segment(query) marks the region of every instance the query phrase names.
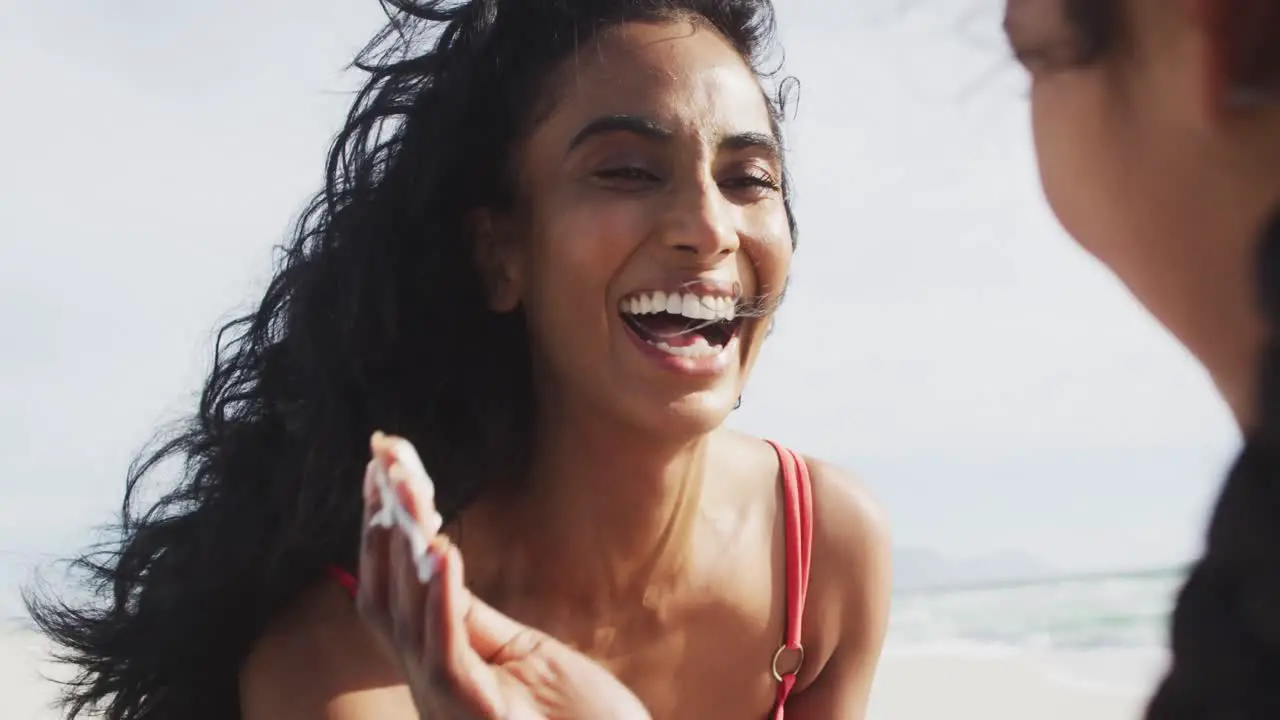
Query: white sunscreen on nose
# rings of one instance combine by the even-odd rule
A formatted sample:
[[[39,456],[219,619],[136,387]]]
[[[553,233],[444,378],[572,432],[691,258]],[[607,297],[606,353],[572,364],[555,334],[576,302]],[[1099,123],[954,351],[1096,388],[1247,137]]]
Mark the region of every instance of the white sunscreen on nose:
[[[430,517],[425,528],[416,521],[401,501],[382,459],[375,459],[373,473],[379,499],[380,508],[370,519],[370,527],[397,528],[408,538],[419,583],[428,583],[434,575],[437,567],[434,558],[428,551],[429,540],[438,533],[442,525],[442,518],[434,508],[434,487],[414,448],[407,440],[396,439],[391,454],[394,462],[399,464],[417,484],[423,499],[431,503]]]

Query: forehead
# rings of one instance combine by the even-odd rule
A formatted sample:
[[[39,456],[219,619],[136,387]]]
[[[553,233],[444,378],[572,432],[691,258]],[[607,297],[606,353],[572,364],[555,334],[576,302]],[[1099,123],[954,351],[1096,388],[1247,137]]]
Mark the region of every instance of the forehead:
[[[659,23],[626,23],[603,33],[565,62],[552,82],[552,105],[546,121],[566,132],[576,132],[578,125],[605,114],[629,114],[647,117],[667,125],[677,132],[753,131],[771,133],[770,114],[758,79],[732,46],[715,31],[688,20]]]

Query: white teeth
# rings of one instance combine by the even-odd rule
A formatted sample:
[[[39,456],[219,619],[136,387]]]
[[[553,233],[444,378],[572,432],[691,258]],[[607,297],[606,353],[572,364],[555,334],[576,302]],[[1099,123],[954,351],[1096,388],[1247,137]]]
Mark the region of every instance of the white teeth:
[[[702,358],[713,357],[724,351],[724,346],[718,345],[710,345],[702,336],[696,336],[692,344],[685,346],[674,347],[663,341],[649,343],[663,352],[679,357],[688,358]],[[730,340],[729,344],[736,342],[736,338]]]
[[[736,308],[733,300],[726,297],[703,296],[692,293],[668,293],[661,291],[654,291],[632,296],[622,301],[620,307],[622,312],[630,314],[650,314],[662,312],[678,315],[697,320],[711,320],[732,321],[736,316]]]
[[[686,317],[694,319],[703,319],[701,310],[702,306],[700,300],[697,296],[690,294],[685,294],[683,297],[683,303],[681,313]]]

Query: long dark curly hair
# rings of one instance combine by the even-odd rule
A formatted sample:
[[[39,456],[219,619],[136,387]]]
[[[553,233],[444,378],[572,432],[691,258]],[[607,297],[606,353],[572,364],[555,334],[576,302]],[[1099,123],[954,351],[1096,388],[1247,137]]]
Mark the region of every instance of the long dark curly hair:
[[[113,720],[222,720],[239,717],[237,669],[265,626],[333,564],[353,568],[358,550],[362,474],[370,430],[381,428],[413,440],[438,487],[438,507],[450,519],[491,482],[518,474],[529,442],[533,398],[528,340],[521,313],[493,314],[486,306],[467,228],[474,209],[508,209],[519,199],[512,151],[546,110],[553,70],[600,31],[623,22],[687,19],[723,35],[758,73],[778,132],[787,81],[765,93],[763,80],[773,75],[775,16],[771,0],[380,0],[389,21],[353,62],[368,77],[329,153],[324,187],[305,211],[258,308],[220,329],[211,372],[193,418],[130,468],[117,538],[73,561],[92,592],[85,603],[30,589],[25,598],[34,621],[58,645],[57,657],[80,670],[63,695],[68,718],[98,711]],[[143,504],[139,483],[175,458],[184,464],[180,482],[156,503]]]

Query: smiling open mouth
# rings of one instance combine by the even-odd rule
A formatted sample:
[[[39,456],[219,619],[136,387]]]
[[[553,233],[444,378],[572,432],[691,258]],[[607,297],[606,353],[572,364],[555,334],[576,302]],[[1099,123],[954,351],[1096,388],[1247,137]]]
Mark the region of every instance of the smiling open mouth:
[[[634,333],[651,346],[676,357],[693,358],[705,358],[717,356],[736,336],[742,320],[737,317],[735,303],[731,298],[700,295],[693,293],[667,293],[660,290],[632,295],[621,302],[620,315]]]

